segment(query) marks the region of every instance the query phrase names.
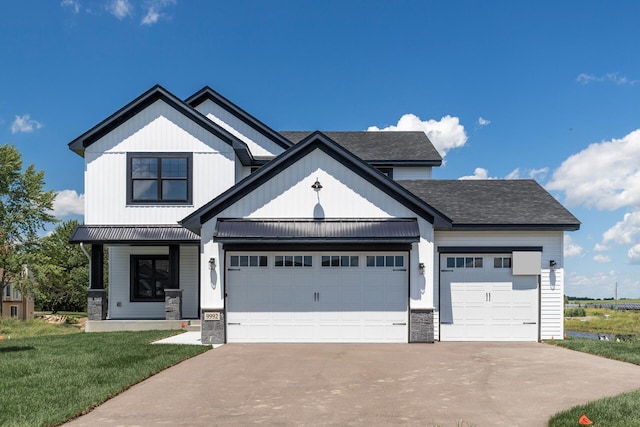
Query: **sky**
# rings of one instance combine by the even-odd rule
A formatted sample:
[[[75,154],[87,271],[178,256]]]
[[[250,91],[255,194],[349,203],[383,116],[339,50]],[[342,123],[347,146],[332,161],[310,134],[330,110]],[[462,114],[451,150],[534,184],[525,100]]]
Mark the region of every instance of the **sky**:
[[[583,223],[579,231],[565,233],[566,295],[613,298],[617,282],[618,297],[640,298],[640,24],[640,2],[623,0],[614,2],[583,0],[521,2],[342,0],[309,1],[123,0],[20,0],[0,3],[0,144],[14,144],[22,153],[24,162],[45,171],[46,187],[58,193],[54,213],[59,219],[83,219],[83,159],[69,150],[67,144],[157,83],[184,100],[207,84],[275,130],[363,130],[392,129],[425,131],[444,158],[443,166],[434,170],[434,179],[536,179]]]

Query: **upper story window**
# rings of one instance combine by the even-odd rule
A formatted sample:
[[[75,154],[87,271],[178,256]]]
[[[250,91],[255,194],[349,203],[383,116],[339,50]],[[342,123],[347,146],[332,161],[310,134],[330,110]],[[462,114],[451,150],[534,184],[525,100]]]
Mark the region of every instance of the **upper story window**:
[[[129,153],[127,157],[128,184],[127,191],[128,204],[190,204],[192,200],[192,154],[188,153]]]

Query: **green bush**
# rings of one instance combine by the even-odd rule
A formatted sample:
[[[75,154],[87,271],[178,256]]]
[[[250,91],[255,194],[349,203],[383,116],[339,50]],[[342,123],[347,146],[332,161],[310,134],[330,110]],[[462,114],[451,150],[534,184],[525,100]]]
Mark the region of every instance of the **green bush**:
[[[586,316],[586,312],[584,308],[568,308],[570,309],[565,309],[564,313],[565,317],[584,317]]]

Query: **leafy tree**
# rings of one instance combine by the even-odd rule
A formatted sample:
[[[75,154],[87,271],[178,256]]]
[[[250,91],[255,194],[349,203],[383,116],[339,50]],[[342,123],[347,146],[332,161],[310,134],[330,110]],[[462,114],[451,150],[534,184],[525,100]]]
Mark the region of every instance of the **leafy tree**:
[[[23,273],[23,266],[28,258],[32,245],[37,240],[37,232],[44,229],[45,224],[57,221],[51,214],[55,193],[51,191],[44,191],[44,172],[36,170],[34,165],[29,165],[23,172],[21,153],[12,145],[5,144],[0,147],[0,271],[0,294],[4,292],[5,287],[11,283],[25,284]],[[0,304],[0,316],[2,309]]]
[[[89,283],[89,261],[78,245],[70,244],[69,240],[73,231],[78,224],[77,220],[69,220],[58,225],[52,234],[41,239],[37,253],[37,261],[32,266],[36,283],[36,302],[40,308],[54,312],[62,310],[73,311],[86,311],[87,295],[87,287]]]

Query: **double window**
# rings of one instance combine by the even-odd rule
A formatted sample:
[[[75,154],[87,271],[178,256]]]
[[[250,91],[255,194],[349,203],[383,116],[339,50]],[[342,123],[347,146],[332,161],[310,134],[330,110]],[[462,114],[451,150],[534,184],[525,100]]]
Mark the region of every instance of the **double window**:
[[[177,204],[190,204],[192,200],[192,155],[188,153],[129,153],[127,160],[128,177],[127,198],[129,204]]]
[[[169,273],[169,257],[166,255],[131,255],[131,301],[164,301],[164,289],[168,287],[170,282]]]

